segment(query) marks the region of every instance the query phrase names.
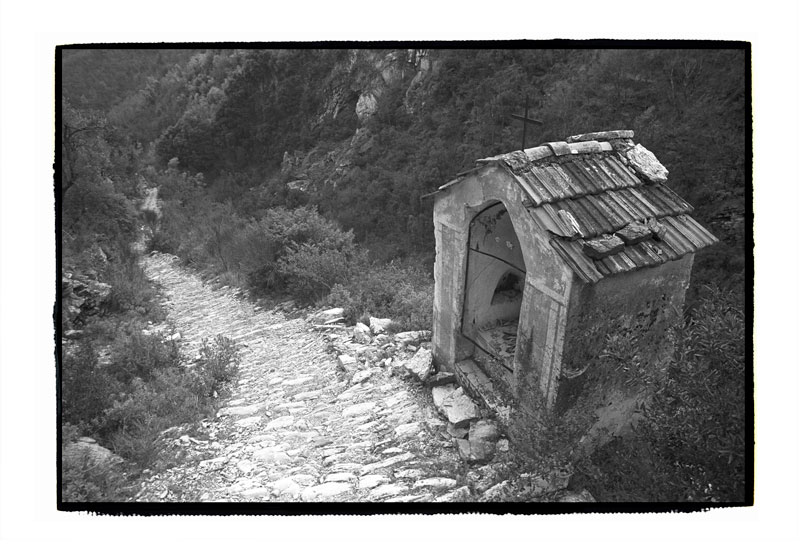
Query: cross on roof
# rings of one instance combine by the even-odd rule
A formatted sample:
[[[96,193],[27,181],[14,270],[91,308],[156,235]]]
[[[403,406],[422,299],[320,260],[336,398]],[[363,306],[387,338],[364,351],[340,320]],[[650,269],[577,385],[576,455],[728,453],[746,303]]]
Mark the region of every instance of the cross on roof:
[[[511,115],[512,118],[523,122],[522,135],[522,141],[521,150],[524,150],[525,148],[527,129],[527,124],[529,123],[539,125],[543,125],[543,121],[536,119],[528,117],[529,103],[529,98],[526,94],[524,115],[512,114]]]

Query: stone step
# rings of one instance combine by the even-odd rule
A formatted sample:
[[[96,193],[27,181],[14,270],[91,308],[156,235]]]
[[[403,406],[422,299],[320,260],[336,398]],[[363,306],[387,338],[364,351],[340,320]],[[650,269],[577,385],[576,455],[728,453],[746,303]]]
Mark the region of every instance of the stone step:
[[[509,424],[508,422],[510,415],[510,407],[502,401],[499,394],[492,381],[474,360],[470,359],[466,359],[456,363],[455,367],[456,375],[458,382],[467,392],[495,414],[500,422],[507,428]]]

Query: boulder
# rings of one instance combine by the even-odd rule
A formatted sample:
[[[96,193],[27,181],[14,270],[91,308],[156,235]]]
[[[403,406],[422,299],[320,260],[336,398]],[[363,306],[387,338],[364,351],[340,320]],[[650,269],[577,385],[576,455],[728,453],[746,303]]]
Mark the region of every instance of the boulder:
[[[376,95],[372,92],[364,92],[359,97],[356,104],[356,115],[360,122],[363,122],[367,120],[377,111],[378,105],[378,100]]]
[[[431,331],[406,331],[394,335],[394,340],[402,344],[417,343],[425,341],[430,340],[431,336]]]
[[[456,439],[459,454],[464,461],[470,464],[486,463],[494,457],[496,444],[492,442],[473,441],[468,439]]]
[[[615,233],[626,245],[634,245],[649,239],[653,236],[653,232],[649,227],[644,224],[636,222],[631,222],[623,228]]]
[[[447,385],[434,387],[431,392],[432,392],[433,399],[435,407],[444,415],[446,415],[443,405],[444,400],[450,396],[456,389],[456,386],[452,384]]]
[[[96,443],[94,439],[83,437],[76,442],[67,444],[62,453],[62,463],[65,468],[80,469],[85,467],[98,468],[110,467],[122,463],[123,459],[108,449]]]
[[[606,235],[587,241],[583,244],[583,252],[591,258],[597,260],[621,252],[625,245],[622,239],[613,235]]]
[[[491,420],[482,419],[471,423],[469,429],[469,439],[473,442],[477,442],[496,443],[500,436],[500,433],[496,423]]]
[[[337,357],[337,364],[339,368],[343,371],[347,373],[355,373],[357,370],[357,362],[355,358],[347,354],[342,354]]]
[[[312,316],[311,320],[315,323],[322,324],[343,318],[344,310],[343,308],[330,308],[332,309],[325,310],[318,312]]]
[[[669,172],[658,160],[653,153],[641,145],[637,143],[633,148],[627,151],[625,155],[630,163],[638,173],[651,182],[666,182]]]
[[[442,407],[449,421],[456,427],[464,427],[469,424],[472,420],[478,419],[480,416],[478,408],[467,394],[463,390],[460,386],[442,401]]]
[[[450,423],[447,423],[447,432],[452,438],[462,439],[467,437],[469,433],[469,428],[457,428]]]
[[[372,336],[369,328],[364,324],[359,322],[355,326],[353,332],[353,339],[357,342],[361,344],[370,344],[372,340]]]
[[[426,381],[430,375],[432,370],[432,353],[428,349],[420,348],[411,359],[405,361],[400,363],[399,366],[403,368],[405,372],[422,382]]]
[[[386,330],[392,322],[391,319],[385,318],[386,319],[371,317],[369,319],[369,328],[373,334],[378,335],[386,332]]]

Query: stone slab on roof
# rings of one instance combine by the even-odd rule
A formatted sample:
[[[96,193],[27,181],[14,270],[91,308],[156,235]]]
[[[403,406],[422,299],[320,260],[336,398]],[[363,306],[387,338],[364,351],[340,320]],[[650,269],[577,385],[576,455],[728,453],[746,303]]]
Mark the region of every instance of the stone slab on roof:
[[[526,210],[552,235],[551,244],[568,265],[585,281],[595,282],[613,274],[662,264],[716,243],[718,239],[688,215],[694,208],[666,185],[668,171],[649,150],[631,140],[635,134],[630,130],[615,130],[569,136],[566,141],[549,142],[536,147],[480,159],[474,171],[489,165],[495,165],[504,170],[527,193]],[[590,246],[584,249],[586,242],[640,225],[650,227],[654,232],[652,237],[624,247],[619,253],[603,254]],[[437,191],[443,191],[459,182],[450,182]]]

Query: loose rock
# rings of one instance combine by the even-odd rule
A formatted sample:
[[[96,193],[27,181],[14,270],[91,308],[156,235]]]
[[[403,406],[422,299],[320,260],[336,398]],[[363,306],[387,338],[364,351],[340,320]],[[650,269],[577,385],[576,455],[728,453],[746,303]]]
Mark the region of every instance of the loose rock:
[[[354,357],[346,354],[342,354],[337,357],[337,363],[340,369],[346,373],[355,373],[358,368],[357,362]]]
[[[457,483],[456,479],[439,477],[435,477],[433,478],[429,478],[416,481],[413,488],[426,487],[431,487],[437,489],[445,489],[454,487]]]
[[[370,323],[369,328],[373,334],[378,335],[385,332],[391,323],[391,319],[385,319],[370,317]]]
[[[322,311],[321,311],[312,316],[312,321],[315,323],[322,324],[334,320],[343,318],[344,310],[343,308],[334,308]]]
[[[425,382],[430,375],[432,370],[432,355],[431,351],[424,348],[420,348],[411,359],[400,363],[399,366],[408,374],[414,377],[421,382]]]
[[[443,371],[439,371],[438,373],[432,374],[429,376],[426,382],[429,386],[433,387],[451,384],[456,384],[456,379],[455,375],[451,372]]]
[[[406,486],[401,484],[383,484],[385,485],[380,485],[371,491],[370,494],[373,497],[379,498],[388,497],[392,497],[404,492],[410,489]]]
[[[455,490],[439,497],[434,501],[439,502],[463,502],[471,500],[471,494],[469,489],[467,486],[463,486]]]
[[[443,405],[444,400],[450,396],[456,389],[456,385],[445,385],[440,387],[435,387],[431,390],[433,398],[434,404],[437,409],[444,414],[446,414]]]
[[[360,322],[355,325],[353,332],[353,337],[356,342],[363,344],[370,344],[372,340],[372,336],[369,327]]]
[[[446,398],[442,402],[442,407],[449,421],[456,427],[464,427],[472,420],[479,418],[480,415],[477,407],[468,395],[463,391],[463,388],[459,387]]]
[[[374,368],[366,368],[356,372],[351,379],[351,384],[355,384],[364,382],[368,379],[375,373],[376,369]]]
[[[361,477],[359,481],[359,489],[372,489],[372,488],[389,481],[389,478],[383,475],[378,475],[372,474]]]
[[[353,486],[349,483],[345,482],[331,482],[309,487],[302,491],[301,497],[303,501],[318,501],[335,500],[337,496],[340,496],[353,490]]]
[[[478,420],[470,424],[469,431],[469,440],[472,442],[478,442],[495,443],[499,438],[500,433],[496,424],[491,420]]]
[[[468,463],[472,464],[477,463],[483,463],[487,462],[493,458],[495,451],[495,444],[477,441],[477,443],[467,439],[456,439],[460,456]]]

